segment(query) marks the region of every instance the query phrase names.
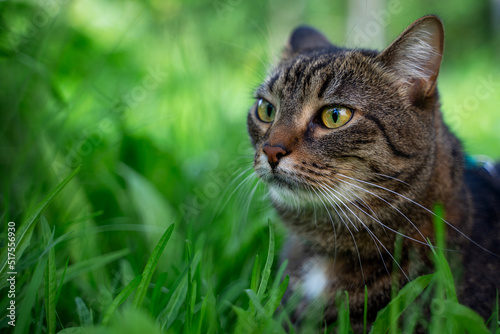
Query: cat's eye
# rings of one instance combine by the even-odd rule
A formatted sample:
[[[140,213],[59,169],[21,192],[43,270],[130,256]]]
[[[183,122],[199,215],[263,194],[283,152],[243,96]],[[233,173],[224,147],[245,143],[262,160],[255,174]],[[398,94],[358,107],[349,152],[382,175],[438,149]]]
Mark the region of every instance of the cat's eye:
[[[324,109],[321,114],[321,120],[324,125],[328,128],[332,129],[337,128],[344,125],[349,122],[352,117],[352,110],[346,107],[338,106],[331,106]]]
[[[259,119],[264,122],[269,123],[273,121],[275,117],[276,111],[275,107],[270,103],[264,99],[260,99],[258,102],[257,109],[257,114]]]

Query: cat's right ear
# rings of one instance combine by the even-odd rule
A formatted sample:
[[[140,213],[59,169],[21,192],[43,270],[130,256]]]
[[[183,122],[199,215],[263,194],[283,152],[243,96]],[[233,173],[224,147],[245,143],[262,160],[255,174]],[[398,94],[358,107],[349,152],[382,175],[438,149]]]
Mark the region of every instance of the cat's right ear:
[[[333,47],[333,46],[324,35],[315,29],[307,26],[298,26],[292,33],[282,57],[284,59],[286,59],[303,52],[318,49],[322,49],[329,48]]]
[[[433,94],[442,59],[444,44],[444,29],[441,20],[436,16],[432,15],[428,15],[417,20],[411,25],[390,45],[381,53],[376,57],[383,62],[387,70],[400,82],[403,87],[409,88],[410,95],[414,98],[429,96]]]

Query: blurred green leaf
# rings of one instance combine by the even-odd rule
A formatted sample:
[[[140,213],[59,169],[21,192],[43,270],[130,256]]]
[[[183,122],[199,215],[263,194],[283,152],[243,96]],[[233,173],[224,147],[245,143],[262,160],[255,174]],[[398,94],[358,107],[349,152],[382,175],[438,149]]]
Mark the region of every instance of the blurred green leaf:
[[[143,275],[139,275],[132,280],[115,298],[104,314],[102,322],[102,325],[107,325],[109,321],[115,312],[119,305],[121,305],[133,292],[139,285]]]
[[[142,274],[142,278],[137,289],[136,294],[134,298],[133,305],[138,308],[142,306],[143,301],[148,289],[150,281],[165,247],[171,235],[174,228],[174,223],[167,228],[167,229],[163,235],[154,249],[146,265]]]
[[[399,311],[397,315],[398,319],[404,311],[422,292],[430,283],[434,276],[433,274],[421,276],[405,285],[399,292],[395,298],[384,308],[378,312],[377,317],[370,332],[374,334],[379,333],[386,333],[394,324],[391,320],[398,320],[392,318],[390,310],[396,304]]]
[[[72,178],[76,176],[80,170],[80,165],[56,187],[37,207],[25,222],[16,230],[16,261],[18,264],[25,250],[29,245],[33,231],[36,225],[35,223],[40,215],[46,208],[58,193],[70,182]],[[0,260],[1,265],[0,272],[0,289],[4,288],[7,284],[6,278],[7,276],[7,252],[4,252]]]
[[[57,292],[56,267],[55,260],[55,252],[53,247],[51,247],[48,253],[48,261],[46,270],[45,275],[45,302],[47,330],[48,334],[54,334],[56,329],[56,314]],[[42,225],[45,244],[47,247],[53,239],[53,233],[50,232],[50,228],[47,221],[44,216],[40,217]]]

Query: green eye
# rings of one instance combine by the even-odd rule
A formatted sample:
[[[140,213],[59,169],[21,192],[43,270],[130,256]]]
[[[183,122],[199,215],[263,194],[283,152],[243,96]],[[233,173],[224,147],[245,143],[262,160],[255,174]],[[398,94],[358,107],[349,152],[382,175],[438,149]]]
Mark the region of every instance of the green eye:
[[[337,106],[335,107],[328,107],[322,111],[321,118],[322,121],[325,126],[331,129],[337,128],[344,125],[349,122],[352,117],[352,110],[345,107]]]
[[[264,122],[269,123],[273,121],[275,117],[276,111],[275,107],[267,101],[263,99],[258,100],[257,113],[259,119]]]

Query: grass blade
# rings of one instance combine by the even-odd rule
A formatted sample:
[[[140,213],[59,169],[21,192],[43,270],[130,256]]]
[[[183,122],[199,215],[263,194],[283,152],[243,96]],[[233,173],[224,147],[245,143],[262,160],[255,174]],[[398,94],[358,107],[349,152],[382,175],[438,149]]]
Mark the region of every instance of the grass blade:
[[[121,258],[130,253],[129,249],[124,249],[99,256],[93,258],[88,260],[82,261],[63,269],[57,270],[57,276],[60,280],[63,276],[63,272],[65,274],[64,280],[62,280],[63,284],[79,276],[88,272],[95,270],[108,264],[109,263]]]
[[[153,274],[162,253],[172,233],[174,227],[173,223],[166,231],[161,238],[154,249],[148,261],[142,274],[142,279],[138,287],[133,303],[134,307],[141,307]]]
[[[201,334],[202,333],[203,323],[205,321],[203,321],[207,312],[208,302],[208,298],[205,297],[203,300],[202,305],[200,311],[200,315],[198,318],[198,327],[196,332],[197,334]]]
[[[26,294],[23,300],[19,311],[15,329],[13,334],[23,334],[27,332],[29,327],[31,323],[31,311],[36,300],[37,294],[43,279],[46,266],[47,262],[47,256],[43,256],[38,262],[30,281]]]
[[[263,298],[271,272],[271,270],[274,258],[275,239],[273,226],[270,220],[268,221],[269,231],[269,244],[268,253],[266,261],[264,268],[262,272],[262,278],[257,292],[257,296],[259,301]]]
[[[233,305],[232,308],[233,309],[237,316],[237,321],[234,333],[238,334],[255,333],[257,328],[257,324],[254,319],[250,312],[243,309],[239,307]]]
[[[337,301],[338,305],[338,329],[339,333],[352,333],[350,322],[349,296],[347,291],[345,291],[345,293],[342,297],[342,295],[337,296],[339,297]]]
[[[29,245],[34,228],[36,225],[35,223],[41,214],[55,197],[69,182],[80,170],[80,165],[54,189],[36,208],[26,221],[20,227],[18,233],[16,233],[16,262],[19,262],[25,249]],[[0,260],[1,265],[0,270],[0,290],[7,285],[6,277],[7,275],[7,252],[5,252]]]
[[[268,317],[272,317],[272,316],[278,307],[285,293],[289,283],[289,276],[287,275],[282,282],[277,290],[273,290],[269,299],[266,303],[264,308],[266,313]]]
[[[45,275],[45,307],[46,313],[47,333],[51,334],[55,334],[56,324],[56,314],[57,292],[56,267],[55,260],[55,252],[52,246],[48,252],[48,262]],[[40,219],[42,224],[43,234],[44,240],[46,245],[50,245],[54,235],[50,232],[50,228],[47,221],[43,215]]]
[[[259,277],[260,279],[259,270],[259,257],[257,253],[252,271],[251,279],[250,284],[250,289],[257,291],[258,287]]]
[[[394,324],[391,320],[393,316],[391,313],[391,309],[393,309],[395,303],[399,311],[396,320],[404,311],[430,283],[433,278],[434,274],[426,275],[417,278],[403,287],[398,294],[385,308],[378,312],[376,320],[373,325],[371,333],[386,333]]]
[[[93,317],[92,312],[87,306],[81,297],[76,297],[75,300],[76,305],[77,309],[77,313],[82,327],[91,327],[93,324]]]
[[[129,296],[138,286],[142,278],[142,275],[139,275],[133,279],[114,299],[110,305],[105,313],[102,321],[102,325],[107,325],[112,316],[116,310]]]
[[[498,331],[500,322],[499,321],[499,292],[497,289],[497,292],[494,306],[492,315],[488,321],[488,322],[490,325],[491,332],[494,333]]]
[[[157,317],[163,307],[165,307],[166,302],[164,296],[163,292],[161,291],[167,281],[168,275],[166,272],[159,274],[154,288],[151,300],[150,311],[153,317]]]
[[[447,301],[443,301],[444,305],[444,316],[448,319],[456,321],[459,325],[460,328],[465,330],[469,333],[485,334],[490,333],[484,322],[483,318],[477,313],[471,309],[463,305],[459,304],[455,302]]]
[[[159,318],[161,318],[164,325],[163,325],[162,329],[165,330],[169,328],[173,323],[176,319],[180,309],[183,303],[186,300],[188,285],[187,275],[183,275],[183,279],[172,294],[165,308]],[[189,268],[186,272],[189,272]]]
[[[69,257],[67,260],[61,276],[60,281],[57,292],[55,302],[57,306],[57,302],[59,299],[63,284],[65,276],[68,267],[69,261]],[[57,277],[57,274],[56,275]]]
[[[435,217],[434,218],[434,223],[436,243],[436,248],[431,247],[434,257],[435,266],[440,279],[438,281],[438,291],[444,291],[447,299],[458,304],[458,300],[454,283],[453,275],[450,268],[443,251],[446,247],[445,241],[446,227],[444,222],[445,214],[443,206],[440,204],[436,204],[434,208]],[[438,297],[443,298],[443,295]]]
[[[245,290],[245,291],[249,298],[251,302],[258,314],[258,316],[262,316],[262,317],[266,315],[266,312],[263,306],[262,306],[258,297],[253,290],[249,289]]]

